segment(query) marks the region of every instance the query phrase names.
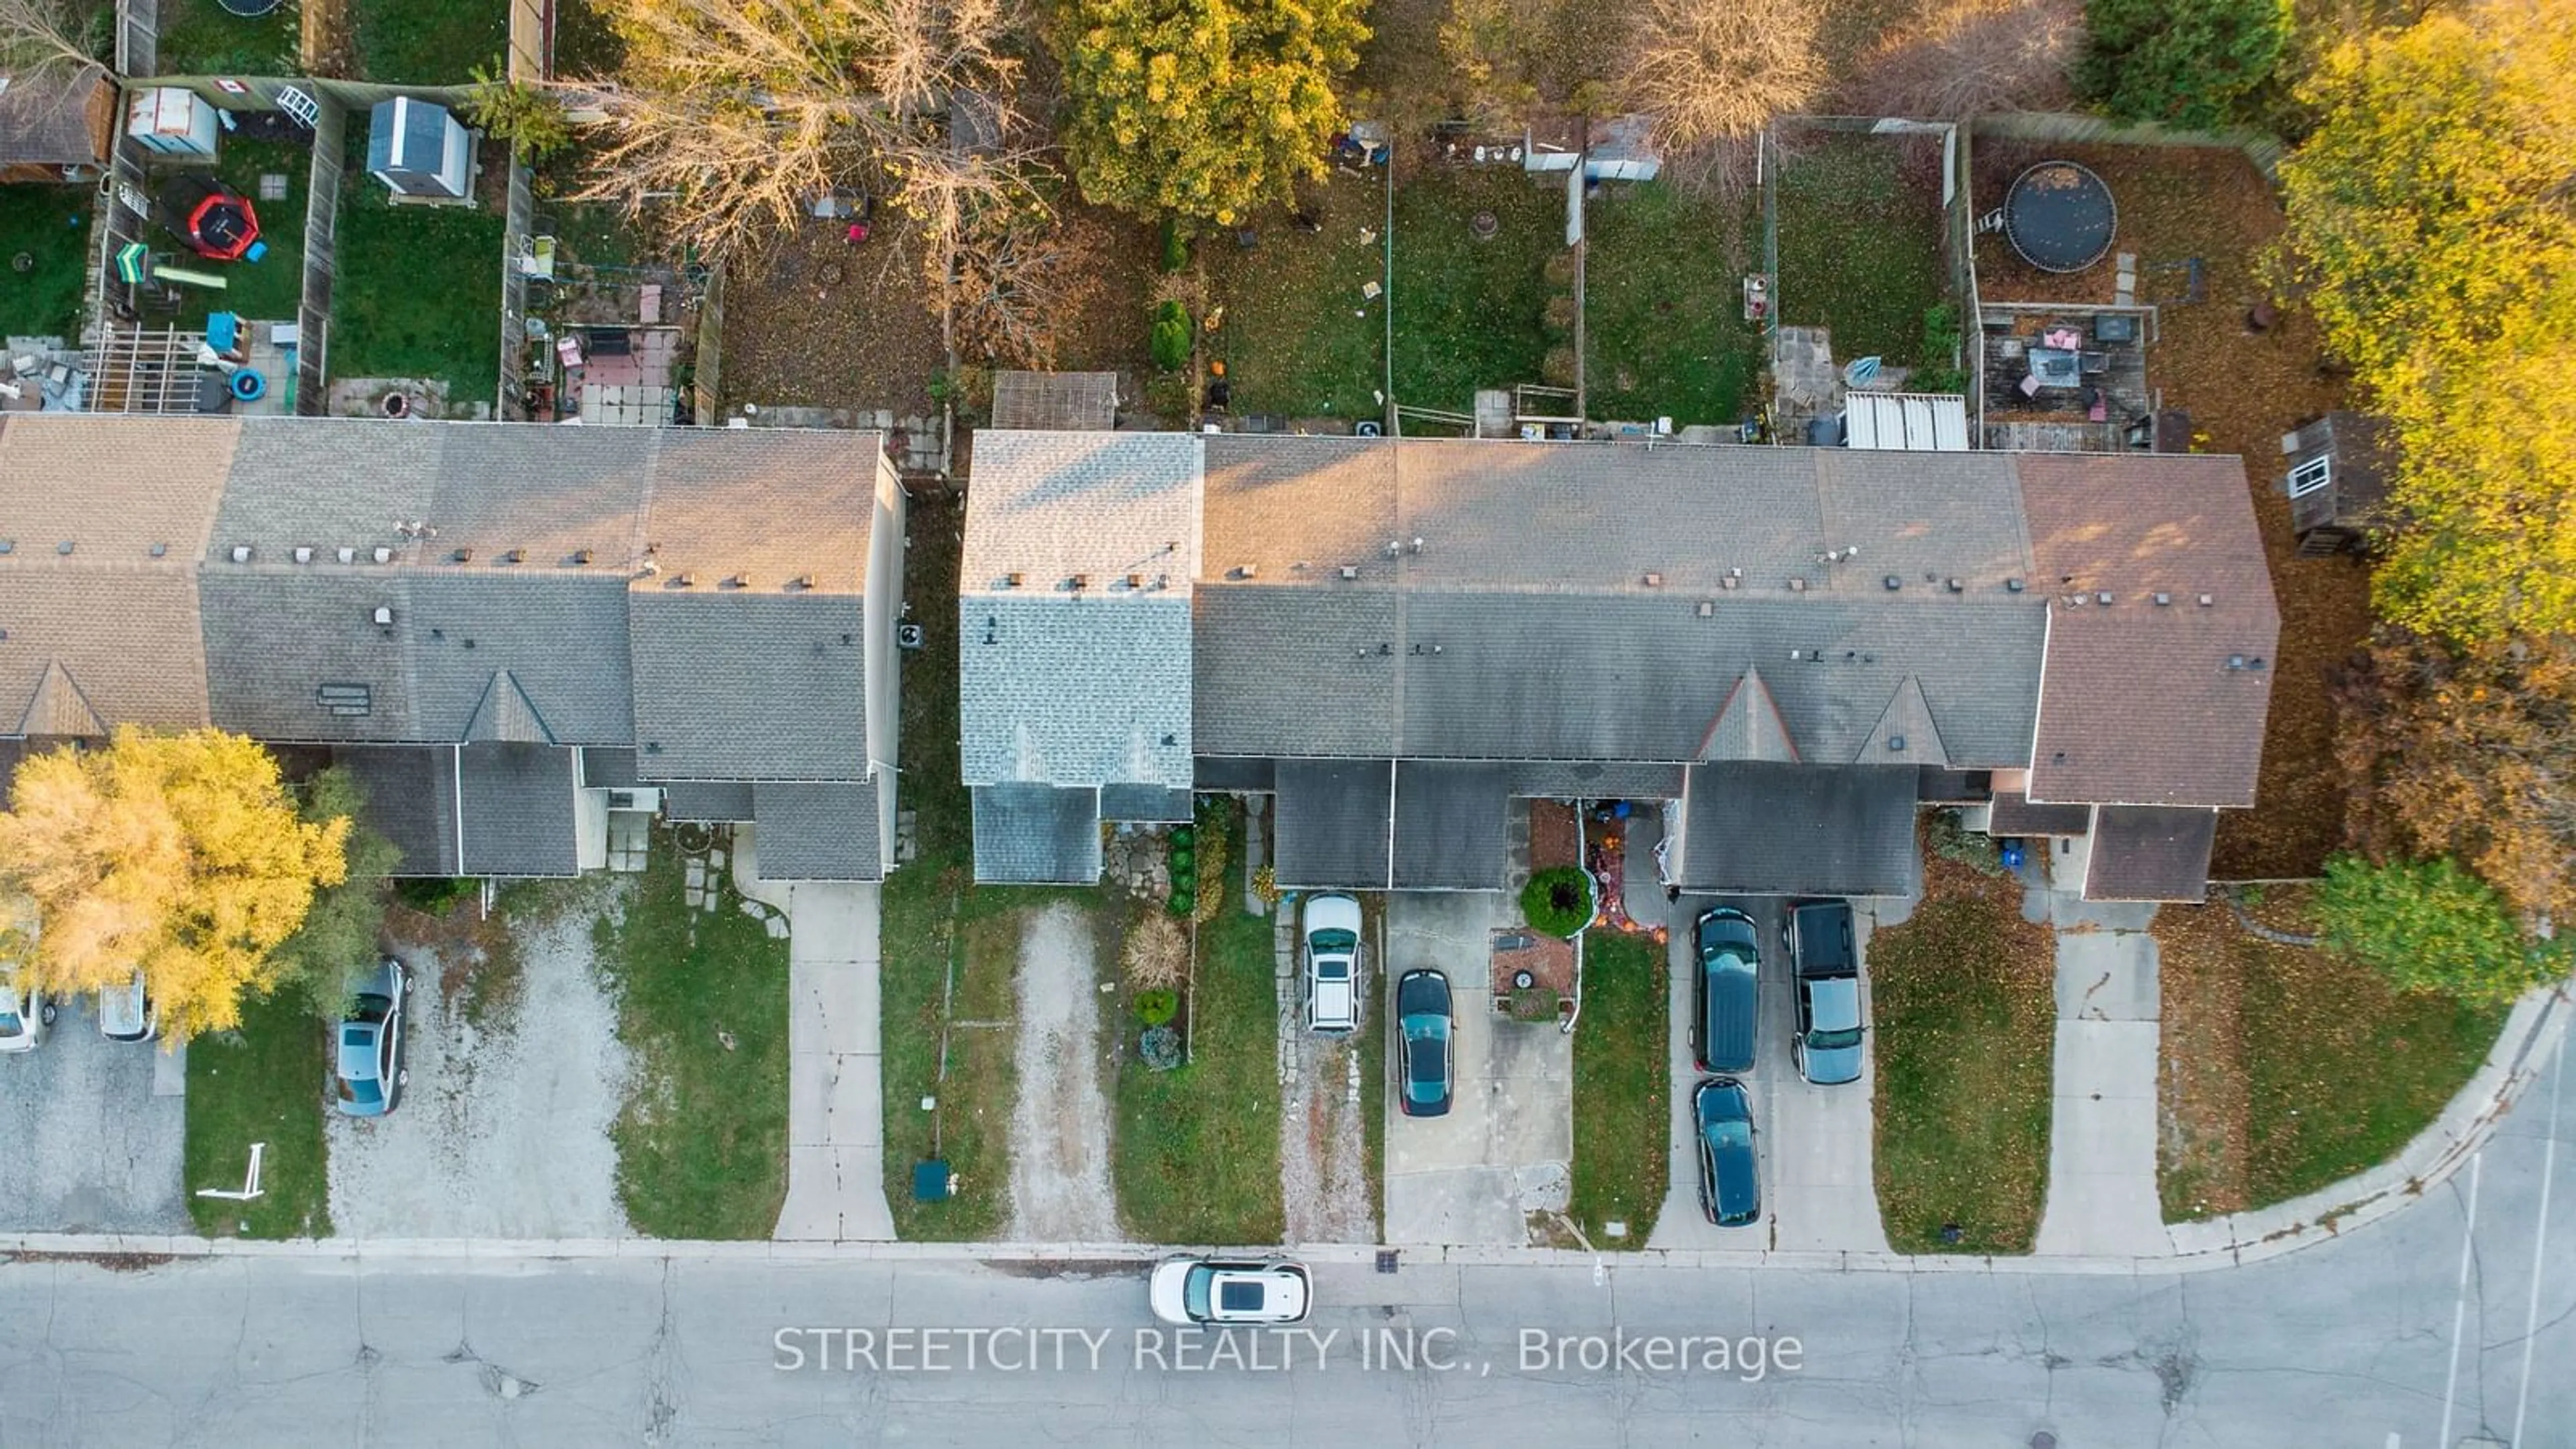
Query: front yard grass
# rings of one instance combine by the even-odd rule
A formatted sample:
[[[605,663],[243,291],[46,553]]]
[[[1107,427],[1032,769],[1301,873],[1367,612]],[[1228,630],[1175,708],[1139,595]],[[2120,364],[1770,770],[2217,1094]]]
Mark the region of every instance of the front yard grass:
[[[156,71],[164,76],[290,76],[302,74],[300,5],[281,4],[264,16],[246,19],[227,12],[217,0],[159,0],[157,19]]]
[[[431,5],[411,0],[346,0],[355,28],[357,55],[363,78],[377,83],[407,85],[458,85],[470,82],[477,66],[497,75],[502,70],[508,41],[508,12],[503,0],[443,0]]]
[[[12,262],[0,293],[0,336],[58,336],[77,341],[87,278],[96,240],[90,223],[96,196],[91,187],[31,183],[0,186],[0,259]],[[13,260],[23,253],[33,264],[25,273],[16,272]]]
[[[446,380],[450,409],[462,414],[474,403],[494,404],[498,390],[499,314],[504,218],[496,208],[394,206],[383,186],[362,174],[347,177],[336,223],[334,287],[327,362],[331,379],[411,377]],[[364,124],[353,127],[350,154],[363,158]]]
[[[329,1236],[327,1149],[324,1127],[327,1031],[299,992],[244,999],[238,1032],[197,1037],[188,1047],[183,1162],[190,1212],[201,1235],[273,1239]],[[265,1143],[260,1197],[243,1203],[195,1196],[197,1187],[241,1188],[252,1142]]]
[[[2225,906],[2163,908],[2153,927],[2161,952],[2162,1020],[2160,1193],[2167,1221],[2184,1221],[2267,1206],[2315,1191],[2392,1157],[2430,1124],[2477,1070],[2497,1041],[2507,1011],[2392,991],[2376,974],[2321,950],[2268,943],[2243,930]],[[2277,890],[2254,914],[2276,928],[2306,931],[2307,891]]]
[[[1195,980],[1189,996],[1191,1058],[1171,1071],[1153,1071],[1137,1058],[1126,1023],[1136,1020],[1130,992],[1118,996],[1122,1041],[1113,1093],[1116,1134],[1111,1170],[1124,1227],[1140,1242],[1246,1245],[1277,1243],[1284,1233],[1272,919],[1242,912],[1242,851],[1232,849],[1225,902],[1215,919],[1198,929]]]
[[[1595,1248],[1639,1248],[1651,1235],[1669,1187],[1669,1103],[1667,952],[1649,937],[1597,930],[1585,935],[1581,1014],[1574,1033],[1573,1088],[1574,1151],[1568,1212]],[[1626,1237],[1614,1239],[1605,1230],[1613,1220],[1627,1224]]]
[[[1543,318],[1552,288],[1545,274],[1549,258],[1564,251],[1562,185],[1542,186],[1517,169],[1437,166],[1417,176],[1398,176],[1395,204],[1393,381],[1397,401],[1406,405],[1467,413],[1476,390],[1540,382],[1548,344]],[[1496,235],[1479,241],[1471,227],[1475,215],[1489,211],[1496,217]]]
[[[1859,135],[1815,134],[1795,142],[1777,180],[1778,315],[1785,325],[1829,327],[1833,356],[1840,363],[1877,354],[1890,366],[1947,365],[1949,357],[1924,357],[1925,313],[1946,296],[1938,193],[1904,176],[1900,141]]]
[[[1254,249],[1241,248],[1230,231],[1216,230],[1193,243],[1207,273],[1213,301],[1224,308],[1223,326],[1206,340],[1209,356],[1224,361],[1231,386],[1231,412],[1358,420],[1382,416],[1376,394],[1383,383],[1384,300],[1363,297],[1364,285],[1383,281],[1384,180],[1373,171],[1363,180],[1335,174],[1305,190],[1306,208],[1323,228],[1315,234],[1300,229],[1284,216],[1262,221]]]
[[[618,1000],[617,1032],[631,1055],[629,1099],[610,1132],[618,1151],[618,1195],[637,1233],[673,1239],[767,1239],[774,1230],[787,1185],[789,946],[743,910],[726,871],[710,871],[710,886],[720,897],[711,911],[694,911],[685,903],[682,854],[668,833],[653,842],[649,865],[620,916],[602,917],[594,931],[600,961]]]
[[[1874,932],[1870,945],[1878,1099],[1875,1145],[1875,1184],[1888,1239],[1898,1253],[2026,1254],[2033,1245],[2047,1189],[2055,1016],[2053,935],[2047,928],[2021,919],[2022,886],[1936,857],[1926,861],[1926,892],[1909,921]],[[1942,1241],[1944,1225],[1956,1225],[1959,1242]]]
[[[1595,418],[1642,421],[1670,415],[1677,424],[1735,422],[1755,393],[1764,358],[1761,329],[1743,320],[1740,284],[1758,227],[1751,208],[1685,194],[1659,182],[1608,188],[1586,208],[1585,292],[1588,412]]]

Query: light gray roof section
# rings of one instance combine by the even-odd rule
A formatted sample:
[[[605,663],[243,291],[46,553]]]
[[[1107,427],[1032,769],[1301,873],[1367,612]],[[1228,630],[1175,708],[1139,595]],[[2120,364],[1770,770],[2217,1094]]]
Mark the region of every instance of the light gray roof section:
[[[570,876],[578,873],[574,799],[574,761],[570,749],[515,743],[465,745],[458,764],[463,841],[460,874],[509,878]]]
[[[1058,594],[1026,598],[990,595],[960,601],[961,765],[968,784],[1026,781],[1082,786],[1124,781],[1187,788],[1191,772],[1191,619],[1187,601],[1176,595],[1115,591],[1099,597]]]
[[[876,782],[824,784],[760,784],[753,788],[758,865],[763,879],[790,881],[875,881],[884,875]]]
[[[1393,761],[1382,759],[1283,760],[1278,763],[1274,870],[1277,884],[1285,889],[1386,889],[1390,882],[1391,831],[1394,802]]]
[[[880,489],[890,494],[897,486],[886,468],[882,433],[789,429],[665,429],[626,430],[648,435],[655,443],[649,503],[640,532],[662,571],[659,579],[638,579],[637,590],[647,592],[683,572],[695,572],[705,586],[747,572],[753,595],[863,592]],[[807,574],[815,580],[809,589],[794,581]]]
[[[1760,895],[1903,896],[1918,891],[1922,868],[1914,831],[1919,770],[1913,766],[1871,766],[1740,762],[1693,766],[1686,796],[1682,887],[1694,891]]]
[[[499,673],[505,670],[552,740],[568,744],[627,745],[634,741],[626,592],[621,581],[557,571],[485,572],[225,563],[208,564],[199,581],[214,722],[223,727],[278,741],[452,741],[466,738]],[[320,697],[325,686],[364,686],[365,713],[335,712]],[[392,624],[375,623],[377,608],[390,609]]]
[[[1695,755],[1700,760],[1751,760],[1794,761],[1799,757],[1797,747],[1757,666],[1749,667],[1734,685]]]
[[[667,819],[677,822],[720,823],[736,824],[751,822],[755,816],[754,792],[751,784],[732,782],[683,782],[664,784],[664,812]]]
[[[975,787],[971,792],[975,868],[977,882],[1013,884],[1095,884],[1101,872],[1100,820],[1097,791],[1090,788],[1057,788],[1040,784],[1008,783]]]
[[[857,595],[821,592],[765,594],[753,589],[722,591],[701,586],[693,589],[638,590],[626,595],[632,612],[634,737],[643,774],[654,779],[853,780],[867,776],[862,601]]]
[[[1132,823],[1180,823],[1192,820],[1194,813],[1194,794],[1190,788],[1168,788],[1156,785],[1110,784],[1102,787],[1100,793],[1100,815],[1105,820]]]
[[[458,876],[456,824],[456,762],[448,746],[339,746],[331,751],[333,763],[347,769],[364,792],[366,821],[402,852],[393,873],[401,877],[450,878]]]
[[[1517,762],[1510,766],[1510,792],[1514,797],[1580,800],[1623,799],[1649,801],[1682,799],[1684,770],[1680,764],[1647,764],[1616,762]]]
[[[998,592],[1057,592],[1073,574],[1089,574],[1098,590],[1132,572],[1164,580],[1164,591],[1185,598],[1198,564],[1202,439],[1196,434],[1018,431],[998,430],[977,436],[961,567],[960,594],[977,597]],[[1006,580],[1015,571],[1023,576],[1016,587]]]
[[[1507,821],[1512,770],[1509,766],[1404,760],[1396,765],[1392,884],[1399,889],[1500,890],[1505,885]]]

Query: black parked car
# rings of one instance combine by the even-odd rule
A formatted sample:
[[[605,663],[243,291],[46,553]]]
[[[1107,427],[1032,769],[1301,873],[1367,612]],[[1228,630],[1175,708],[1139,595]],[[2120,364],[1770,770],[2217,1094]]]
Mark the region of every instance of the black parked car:
[[[1694,1114],[1700,1170],[1700,1198],[1704,1213],[1713,1224],[1730,1227],[1750,1225],[1759,1219],[1761,1211],[1754,1129],[1748,1094],[1737,1080],[1721,1077],[1701,1081],[1694,1094]]]
[[[1453,1018],[1451,991],[1445,977],[1436,970],[1418,969],[1406,972],[1396,984],[1402,1068],[1401,1110],[1408,1116],[1440,1116],[1449,1112],[1452,1100],[1452,1056]]]
[[[1721,907],[1704,912],[1697,920],[1695,939],[1697,959],[1691,1039],[1698,1068],[1705,1072],[1725,1073],[1750,1071],[1754,1065],[1758,1003],[1759,950],[1754,920],[1740,909]]]

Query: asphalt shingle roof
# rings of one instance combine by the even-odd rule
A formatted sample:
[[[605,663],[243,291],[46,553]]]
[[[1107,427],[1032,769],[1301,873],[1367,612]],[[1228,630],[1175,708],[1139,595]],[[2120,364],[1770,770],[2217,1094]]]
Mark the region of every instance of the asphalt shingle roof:
[[[93,165],[106,155],[100,139],[88,117],[100,86],[108,81],[107,67],[93,64],[79,67],[58,67],[42,73],[0,74],[0,165]],[[104,105],[111,108],[117,103],[112,85]]]
[[[1762,895],[1899,896],[1915,894],[1922,874],[1915,833],[1918,769],[1913,766],[1836,765],[1736,762],[1692,767],[1686,799],[1682,886],[1692,891]]]
[[[2083,894],[2087,900],[2130,900],[2203,902],[2208,894],[2208,868],[2214,844],[2217,814],[2215,809],[2106,806],[2097,809]]]
[[[1059,788],[1042,784],[1011,782],[972,788],[971,801],[975,868],[977,882],[1015,884],[1095,884],[1101,871],[1100,816],[1095,788]]]
[[[846,781],[867,777],[862,599],[858,594],[723,592],[702,586],[691,589],[629,593],[634,653],[634,733],[642,771],[648,778]]]
[[[333,763],[348,770],[365,794],[364,818],[401,851],[394,874],[409,877],[450,878],[458,875],[456,824],[456,762],[448,746],[338,746],[331,751]]]
[[[1386,889],[1391,879],[1391,827],[1394,804],[1393,760],[1382,759],[1281,760],[1276,767],[1277,805],[1274,822],[1275,879],[1282,889]]]
[[[768,880],[873,881],[884,877],[877,784],[870,782],[821,784],[761,784],[753,787],[756,850],[761,877]]]
[[[1500,890],[1505,884],[1507,819],[1512,770],[1502,765],[1402,760],[1396,764],[1394,798],[1393,885],[1400,889]]]
[[[1194,795],[1192,789],[1133,784],[1104,785],[1100,792],[1100,814],[1104,820],[1132,823],[1178,823],[1190,821],[1194,814]]]
[[[510,878],[571,876],[577,873],[573,752],[568,749],[514,742],[465,745],[456,766],[464,832],[459,874]]]
[[[676,822],[727,823],[746,823],[755,820],[754,786],[743,782],[683,782],[663,784],[665,817]]]

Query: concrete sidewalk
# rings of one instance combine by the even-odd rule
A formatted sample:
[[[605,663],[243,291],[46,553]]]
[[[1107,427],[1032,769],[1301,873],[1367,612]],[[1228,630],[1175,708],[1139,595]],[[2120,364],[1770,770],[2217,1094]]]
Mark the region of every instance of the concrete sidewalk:
[[[2158,1070],[2160,1046],[2160,974],[2156,941],[2147,931],[2154,907],[2086,905],[2069,892],[2053,891],[2046,896],[2047,915],[2057,930],[2054,1077],[2048,1192],[2034,1251],[2041,1255],[2154,1257],[2173,1251],[2162,1217],[2158,1178]]]
[[[875,884],[799,883],[788,888],[791,969],[789,1189],[774,1234],[776,1239],[802,1241],[891,1240],[895,1234],[884,1192],[880,1044],[879,895]]]

